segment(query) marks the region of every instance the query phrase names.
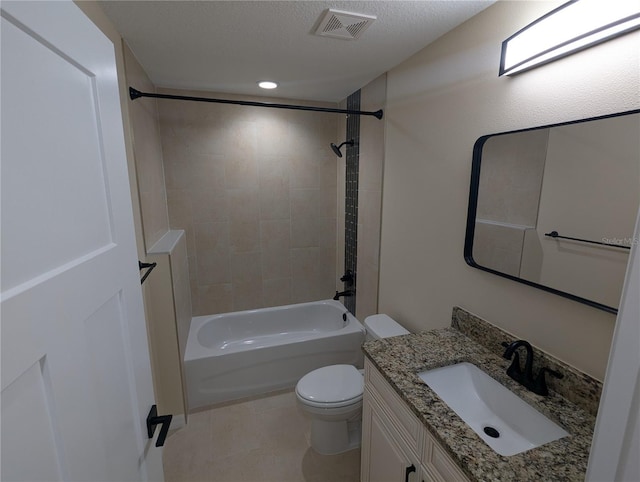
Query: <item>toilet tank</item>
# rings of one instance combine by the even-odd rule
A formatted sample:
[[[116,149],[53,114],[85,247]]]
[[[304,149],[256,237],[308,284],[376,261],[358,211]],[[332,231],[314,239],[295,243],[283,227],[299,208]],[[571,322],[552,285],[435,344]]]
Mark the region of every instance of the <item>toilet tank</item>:
[[[374,339],[379,339],[408,334],[410,333],[389,316],[385,314],[377,314],[366,317],[364,323],[366,330],[366,341]]]

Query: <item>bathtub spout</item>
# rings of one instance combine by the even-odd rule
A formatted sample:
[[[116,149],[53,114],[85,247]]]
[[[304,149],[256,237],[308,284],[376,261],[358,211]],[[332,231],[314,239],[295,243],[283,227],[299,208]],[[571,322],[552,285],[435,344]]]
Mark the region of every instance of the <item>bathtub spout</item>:
[[[340,292],[336,291],[336,293],[334,297],[333,296],[333,300],[339,300],[340,297],[347,297],[354,296],[354,294],[355,294],[353,290],[345,290],[347,291]]]

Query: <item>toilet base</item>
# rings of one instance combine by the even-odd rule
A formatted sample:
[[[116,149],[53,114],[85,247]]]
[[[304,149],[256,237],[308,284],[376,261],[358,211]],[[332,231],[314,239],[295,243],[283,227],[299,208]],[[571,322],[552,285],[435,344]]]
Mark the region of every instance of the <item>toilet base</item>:
[[[329,421],[312,419],[311,434],[311,447],[317,452],[322,455],[334,455],[346,452],[360,447],[361,443],[361,418],[351,421]]]

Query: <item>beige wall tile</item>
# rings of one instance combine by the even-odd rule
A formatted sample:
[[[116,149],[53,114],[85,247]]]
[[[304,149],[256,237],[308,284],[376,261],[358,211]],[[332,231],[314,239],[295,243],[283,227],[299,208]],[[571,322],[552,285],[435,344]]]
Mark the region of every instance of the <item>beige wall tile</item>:
[[[169,203],[170,225],[185,229],[191,270],[190,279],[194,315],[216,313],[215,309],[238,309],[257,308],[280,300],[284,303],[326,298],[334,290],[327,290],[328,279],[335,279],[336,163],[328,144],[336,141],[336,127],[341,117],[312,112],[285,111],[222,105],[167,102],[158,102]],[[314,259],[325,266],[308,279],[300,297],[296,297],[291,281],[293,246],[333,252],[327,260],[317,253]],[[250,259],[245,267],[253,269],[252,276],[239,276],[243,272],[241,259]],[[168,93],[196,95],[200,93],[163,90]],[[326,262],[333,264],[327,271]],[[222,98],[235,96],[220,94]]]
[[[336,262],[337,254],[335,247],[329,248],[319,248],[319,254],[320,262],[318,274],[318,292],[321,299],[326,299],[333,296],[334,292],[334,288],[336,281],[336,276],[333,268]],[[341,252],[341,257],[343,257]]]
[[[228,251],[207,251],[198,252],[196,257],[197,263],[197,281],[199,286],[205,285],[225,283],[230,283],[232,279],[231,270],[231,264]]]
[[[261,183],[259,191],[259,197],[260,211],[259,215],[261,220],[289,220],[291,216],[290,199],[290,194],[288,183],[283,187],[277,183]]]
[[[195,242],[196,238],[195,231],[195,227],[187,225],[187,226],[181,229],[185,229],[187,248],[189,254],[193,253],[195,255],[196,251]]]
[[[166,186],[168,190],[176,190],[195,189],[198,182],[196,178],[196,170],[187,162],[177,162],[175,163],[167,161],[165,162]]]
[[[240,108],[234,118],[224,126],[225,132],[224,139],[222,139],[216,144],[221,144],[224,152],[228,159],[243,160],[239,163],[231,163],[242,166],[247,165],[244,160],[249,160],[254,161],[247,172],[243,166],[240,172],[253,176],[257,165],[253,165],[257,158],[257,128],[256,124],[253,120],[255,109],[248,110]],[[247,181],[239,178],[237,180],[241,183]]]
[[[296,248],[291,250],[292,258],[292,274],[293,288],[292,290],[294,298],[303,301],[311,301],[314,297],[317,290],[319,275],[319,248]]]
[[[203,314],[223,313],[233,311],[232,292],[233,292],[231,283],[220,283],[222,284],[202,285],[198,285],[198,310]]]
[[[229,210],[227,204],[227,198],[226,191],[221,189],[214,189],[209,188],[205,189],[197,189],[189,191],[191,214],[194,223],[201,223],[229,221]]]
[[[319,205],[319,201],[321,193],[319,189],[292,189],[290,194],[291,212],[291,217],[293,220],[302,218],[305,219],[315,219],[320,216]]]
[[[290,205],[289,188],[290,164],[288,158],[284,157],[266,157],[259,160],[259,190],[260,220],[275,219],[290,219]]]
[[[227,253],[230,248],[230,232],[229,223],[221,222],[212,222],[210,223],[203,223],[195,224],[194,228],[195,234],[195,246],[198,254],[207,251],[214,251]]]
[[[247,282],[234,283],[233,288],[233,310],[237,311],[264,308],[263,302],[262,283],[261,279],[253,279]]]
[[[172,225],[174,229],[184,229],[188,226],[193,226],[193,217],[191,205],[191,199],[185,196],[185,197],[180,196],[176,198],[174,193],[174,195],[168,199],[168,207],[169,221]],[[175,193],[182,193],[185,191],[178,191],[174,190],[168,192]]]
[[[190,279],[189,283],[189,287],[191,295],[192,313],[194,316],[201,312],[199,310],[200,306],[199,301],[200,297],[199,286],[196,278]],[[190,263],[189,268],[191,273],[196,271],[196,267]]]
[[[292,189],[313,189],[319,187],[319,165],[305,157],[296,157],[291,160],[290,185]],[[296,152],[297,156],[301,155]]]
[[[291,246],[291,222],[288,220],[270,220],[260,222],[260,228],[261,250],[266,251],[280,248],[288,250]]]
[[[253,252],[260,249],[260,225],[259,221],[243,222],[232,220],[230,223],[230,244],[232,252]]]
[[[186,200],[190,200],[190,191],[186,189],[167,189],[167,200],[169,201]]]
[[[263,301],[265,307],[281,306],[290,304],[292,303],[291,278],[281,278],[279,279],[263,280]]]
[[[335,275],[333,267],[335,266],[335,249],[307,248],[294,248],[292,251],[292,272],[293,290],[294,298],[304,301],[309,301],[330,298],[334,293],[334,281]]]
[[[291,266],[291,249],[283,247],[278,247],[262,251],[262,271],[263,279],[265,280],[281,278],[287,278],[291,277],[292,270]]]
[[[337,223],[337,219],[334,217],[322,217],[318,219],[319,234],[318,232],[318,246],[322,248],[331,248],[336,249]]]
[[[337,193],[336,186],[330,186],[321,188],[318,195],[318,217],[334,217],[337,210]]]
[[[259,178],[260,184],[267,183],[275,183],[269,187],[275,187],[279,189],[288,189],[291,166],[290,156],[286,155],[283,156],[281,151],[280,155],[270,156],[261,152],[258,162]]]
[[[268,111],[264,109],[255,111],[254,116],[256,127],[258,158],[263,159],[269,156],[281,156],[283,152],[283,146],[290,146],[289,125],[295,113],[283,110],[279,111]]]
[[[226,159],[224,164],[225,174],[225,185],[227,189],[248,189],[255,190],[258,185],[258,163],[254,156],[249,157],[230,157]]]
[[[294,248],[315,247],[319,247],[320,231],[320,223],[318,218],[301,217],[291,221],[291,246]]]
[[[255,280],[262,280],[261,256],[262,256],[260,252],[254,252],[252,253],[235,253],[231,255],[232,267],[232,279],[234,284],[239,283],[249,284]]]
[[[319,182],[319,188],[327,188],[331,187],[336,188],[338,184],[337,173],[337,158],[334,154],[331,157],[318,160]],[[331,142],[336,142],[335,140]],[[334,135],[334,139],[336,138]]]
[[[251,222],[258,221],[260,218],[259,199],[257,189],[227,189],[227,198],[229,213],[229,219],[239,222]]]

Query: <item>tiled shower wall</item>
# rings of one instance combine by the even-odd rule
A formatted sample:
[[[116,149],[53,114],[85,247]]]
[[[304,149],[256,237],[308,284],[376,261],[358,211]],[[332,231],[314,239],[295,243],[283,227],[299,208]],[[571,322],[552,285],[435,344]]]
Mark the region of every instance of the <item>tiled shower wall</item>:
[[[335,140],[338,118],[335,114],[165,100],[158,101],[170,224],[171,229],[186,230],[193,310],[194,316],[331,298],[336,282],[336,159],[328,145]],[[237,98],[231,95],[164,90],[163,93],[225,98]]]
[[[348,115],[346,122],[346,141],[353,141],[353,146],[346,146],[345,183],[345,226],[344,273],[353,272],[355,276],[355,283],[345,283],[345,288],[354,290],[354,294],[344,298],[344,305],[352,314],[356,315],[356,307],[358,276],[358,262],[357,258],[358,244],[358,188],[359,166],[360,124],[360,116],[354,115]],[[360,110],[360,89],[347,98],[347,110]]]

